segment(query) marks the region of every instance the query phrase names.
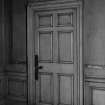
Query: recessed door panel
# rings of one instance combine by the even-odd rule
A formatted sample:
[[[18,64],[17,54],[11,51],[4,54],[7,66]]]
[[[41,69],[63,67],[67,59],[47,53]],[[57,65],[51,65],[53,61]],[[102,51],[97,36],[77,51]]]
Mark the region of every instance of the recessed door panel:
[[[73,62],[73,32],[66,32],[60,31],[59,33],[58,31],[58,35],[59,39],[58,37],[59,41],[59,45],[58,43],[59,47],[59,61],[64,63],[68,63]]]
[[[38,45],[39,49],[38,53],[39,51],[39,61],[41,61],[45,62],[43,61],[47,62],[51,62],[52,58],[52,32],[39,32],[39,44],[38,42],[39,46]]]
[[[39,27],[51,27],[52,25],[52,15],[50,14],[43,14],[45,15],[40,15],[38,16],[39,24],[38,23]]]
[[[39,88],[40,88],[39,93],[40,91],[39,99],[40,103],[51,104],[52,104],[53,100],[53,87],[52,89],[53,83],[53,78],[51,73],[40,73],[39,76],[39,85],[40,83]]]
[[[58,18],[58,25],[64,25],[62,26],[67,25],[72,25],[73,21],[73,13],[59,13],[57,14]]]
[[[59,87],[59,92],[58,90],[59,94],[59,104],[64,105],[72,105],[73,99],[72,101],[73,97],[73,88],[74,90],[73,85],[73,81],[74,83],[73,79],[73,75],[61,74],[58,75]]]

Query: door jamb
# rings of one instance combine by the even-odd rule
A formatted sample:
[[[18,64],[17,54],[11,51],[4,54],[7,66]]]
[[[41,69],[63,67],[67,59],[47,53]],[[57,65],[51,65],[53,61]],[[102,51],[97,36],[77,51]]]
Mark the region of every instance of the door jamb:
[[[35,73],[34,62],[35,64],[34,59],[34,37],[33,33],[34,35],[33,26],[33,14],[35,10],[38,10],[44,8],[45,3],[40,3],[39,2],[40,6],[36,4],[38,3],[29,3],[27,7],[27,65],[28,69],[27,67],[28,71],[28,104],[31,105],[35,104],[35,79],[32,78],[35,78]],[[73,3],[74,2],[70,3],[71,7],[73,5],[74,7],[77,6],[79,10],[79,48],[78,63],[79,63],[78,68],[79,66],[78,70],[78,74],[79,74],[78,78],[79,82],[78,81],[79,85],[78,83],[79,89],[79,94],[78,92],[79,96],[78,96],[79,98],[78,105],[83,105],[83,43],[82,28],[82,3],[80,2],[75,2]],[[56,2],[54,6],[56,7],[57,3]],[[46,6],[47,10],[49,7]],[[52,8],[54,8],[53,5]],[[52,1],[51,3],[53,3]]]

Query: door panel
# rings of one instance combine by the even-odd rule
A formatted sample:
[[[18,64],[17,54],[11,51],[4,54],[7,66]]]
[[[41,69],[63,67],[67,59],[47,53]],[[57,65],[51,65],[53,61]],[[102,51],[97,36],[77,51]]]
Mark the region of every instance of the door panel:
[[[63,32],[58,32],[58,41],[59,51],[58,49],[59,53],[59,62],[69,62],[67,63],[72,62],[73,62],[73,33],[71,32],[65,32],[61,31]]]
[[[59,94],[59,104],[73,105],[73,81],[74,83],[73,79],[73,75],[61,74],[59,74],[58,77],[59,83],[58,81],[59,85],[59,92],[58,90]]]
[[[38,50],[39,54],[39,61],[47,62],[47,61],[51,62],[52,60],[52,32],[39,32],[39,41],[38,39],[39,43],[38,42],[39,46],[39,52]]]
[[[39,23],[39,25],[38,23],[39,27],[51,27],[52,25],[52,14],[43,14],[45,15],[40,15],[38,16],[39,20],[38,19]]]
[[[43,72],[45,73],[40,72],[39,76],[40,74],[39,79],[40,83],[39,81],[40,85],[40,88],[39,86],[40,90],[40,102],[45,103],[49,103],[49,104],[53,102],[52,98],[53,100],[53,88],[52,90],[53,84],[52,78],[53,80],[53,78],[51,73]],[[47,91],[46,92],[46,90],[47,90]]]
[[[62,26],[67,25],[72,25],[72,19],[73,13],[58,13],[57,15],[58,21],[58,25],[61,25],[59,26],[64,25]]]

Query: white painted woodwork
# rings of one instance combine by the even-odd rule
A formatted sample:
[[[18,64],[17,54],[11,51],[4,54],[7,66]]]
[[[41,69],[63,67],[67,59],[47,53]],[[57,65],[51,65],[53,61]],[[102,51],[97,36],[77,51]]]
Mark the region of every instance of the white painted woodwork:
[[[76,60],[77,62],[76,56],[77,58],[76,49],[76,44],[77,44],[75,31],[76,26],[76,22],[74,23],[73,24],[73,30],[66,29],[67,28],[65,26],[70,24],[70,21],[76,21],[76,10],[72,9],[60,10],[60,8],[57,12],[57,10],[50,11],[50,15],[46,11],[44,16],[44,12],[45,11],[36,12],[34,20],[35,19],[36,19],[35,22],[39,27],[36,27],[35,32],[35,40],[35,55],[36,53],[39,57],[39,63],[42,67],[43,64],[43,69],[39,71],[40,80],[36,81],[36,103],[37,105],[42,104],[42,105],[46,104],[53,105],[51,104],[58,105],[56,104],[69,105],[73,105],[73,103],[78,104],[76,103],[77,93],[77,70],[76,65],[77,67]],[[56,63],[54,63],[53,58],[54,55],[53,54],[54,51],[58,51],[56,56],[57,60]],[[44,18],[41,19],[42,24],[41,22],[37,23],[37,20],[40,21],[40,16],[42,13]],[[59,27],[65,27],[65,29],[58,31]],[[73,18],[72,18],[67,14],[71,14],[71,13],[73,14]],[[49,16],[51,16],[49,18],[53,17],[53,19],[48,19],[48,15]],[[42,28],[47,27],[47,31]],[[56,44],[54,44],[52,43],[56,41],[57,41]],[[52,23],[52,28],[51,26],[49,23]],[[56,29],[56,28],[58,24],[58,29]],[[54,37],[58,38],[55,40],[54,41],[55,38]],[[57,46],[59,47],[54,47],[54,45]],[[53,28],[52,29],[52,30],[49,29]],[[73,101],[74,99],[75,101],[75,102]],[[59,17],[58,15],[59,13]],[[74,51],[74,55],[73,53]],[[73,61],[74,59],[74,63]]]
[[[105,105],[105,90],[98,90],[94,89],[93,92],[93,105]]]
[[[73,13],[71,12],[72,13],[67,13],[63,12],[65,13],[57,13],[57,20],[58,18],[57,22],[58,20],[58,25],[70,25],[71,24],[72,26],[73,17]]]
[[[62,61],[67,62],[71,62],[69,61],[73,62],[73,33],[71,32],[58,32],[58,38],[59,36],[58,40],[59,44],[58,42],[59,50],[58,49],[59,53],[59,58],[60,62],[64,62]]]
[[[84,90],[85,88],[84,93],[84,105],[104,105],[105,103],[104,99],[105,101],[105,71],[104,66],[98,65],[87,65],[85,69],[85,86]]]
[[[68,6],[63,5],[59,3],[53,2],[51,4],[47,5],[42,2],[37,5],[37,3],[30,5],[29,4],[28,11],[28,41],[28,76],[29,76],[28,80],[29,86],[28,84],[29,90],[28,92],[29,94],[28,104],[45,105],[82,105],[83,103],[82,90],[83,92],[82,81],[83,83],[82,76],[82,41],[81,24],[81,14],[80,3],[75,4],[67,3],[67,5]],[[42,67],[44,68],[39,70],[39,79],[35,81],[35,77],[34,56],[36,53],[39,57],[39,66],[44,66]]]
[[[39,47],[38,51],[40,56],[39,55],[39,60],[42,61],[51,61],[52,59],[52,54],[51,56],[52,51],[51,53],[52,47],[52,42],[51,44],[52,40],[52,33],[50,32],[39,32],[39,37],[38,35],[39,39],[38,41],[39,41],[38,45],[39,44],[38,48]]]
[[[41,15],[37,16],[40,18],[38,19],[39,25],[38,23],[39,27],[47,27],[52,26],[52,22],[51,18],[52,20],[52,15],[48,14],[50,15],[44,14],[46,15]]]

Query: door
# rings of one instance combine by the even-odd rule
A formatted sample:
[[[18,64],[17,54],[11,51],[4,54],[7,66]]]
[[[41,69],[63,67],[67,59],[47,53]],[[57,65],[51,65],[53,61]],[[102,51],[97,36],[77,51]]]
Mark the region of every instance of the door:
[[[38,67],[35,68],[35,70],[38,70],[38,75],[36,71],[35,74],[35,82],[33,82],[35,85],[35,104],[38,105],[79,105],[80,97],[80,80],[79,63],[82,61],[79,59],[80,49],[80,44],[79,29],[76,29],[81,25],[77,25],[81,23],[79,23],[80,13],[77,9],[78,8],[70,8],[64,9],[60,8],[58,9],[38,10],[33,12],[32,18],[33,20],[33,33],[34,47],[33,45],[34,51],[34,55],[37,56],[39,69],[37,69]],[[37,65],[37,61],[36,59],[35,65]]]

